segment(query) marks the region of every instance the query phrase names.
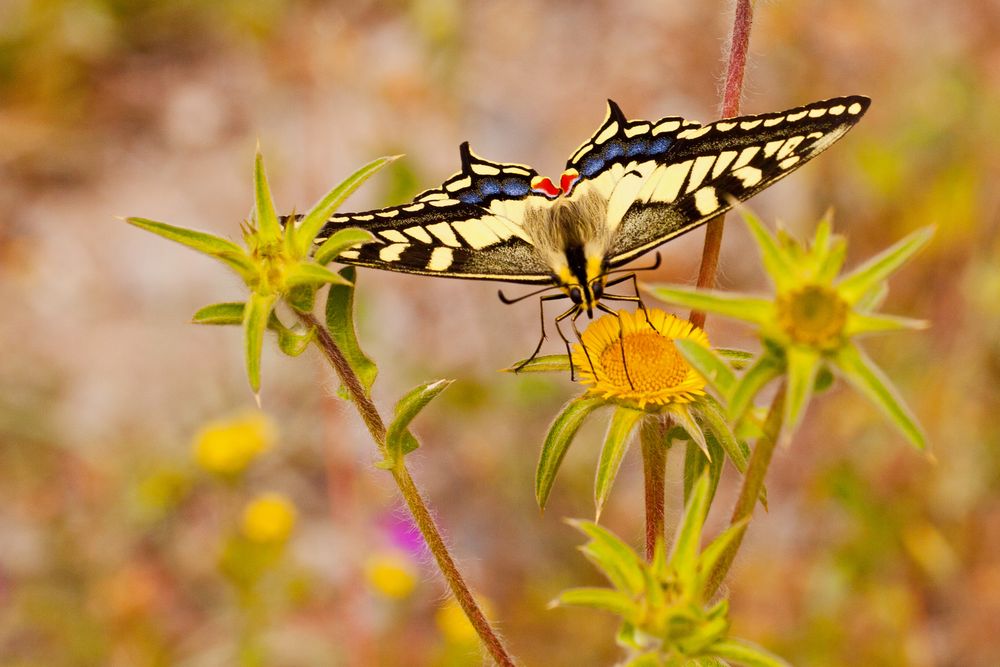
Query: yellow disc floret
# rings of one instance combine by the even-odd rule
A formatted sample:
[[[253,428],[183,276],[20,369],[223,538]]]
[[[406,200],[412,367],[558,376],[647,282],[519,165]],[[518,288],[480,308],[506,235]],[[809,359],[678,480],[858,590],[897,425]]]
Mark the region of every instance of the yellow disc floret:
[[[833,349],[841,344],[843,330],[847,319],[848,305],[833,289],[820,285],[808,285],[798,289],[779,294],[776,302],[779,325],[788,336],[796,342],[824,349]]]
[[[583,384],[590,386],[590,391],[603,397],[635,404],[639,407],[689,403],[704,394],[705,380],[682,358],[673,341],[679,339],[691,339],[708,346],[708,340],[704,332],[687,321],[658,310],[648,310],[648,318],[640,311],[633,313],[625,311],[603,317],[593,323],[582,335],[582,344],[574,346],[573,361]]]

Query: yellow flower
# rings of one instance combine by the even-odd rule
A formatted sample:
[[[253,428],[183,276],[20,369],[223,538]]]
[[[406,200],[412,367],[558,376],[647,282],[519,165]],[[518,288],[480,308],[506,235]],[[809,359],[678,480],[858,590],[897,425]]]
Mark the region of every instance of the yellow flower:
[[[271,447],[274,439],[274,426],[264,414],[257,412],[249,412],[231,419],[209,423],[196,435],[193,445],[194,456],[198,465],[207,471],[221,475],[232,476],[243,472],[250,463],[262,453]]]
[[[285,542],[289,537],[295,525],[297,513],[293,504],[285,497],[276,493],[265,493],[257,497],[246,506],[243,513],[241,529],[245,537],[254,542],[275,544]]]
[[[617,316],[605,316],[597,320],[583,333],[580,344],[574,346],[572,360],[582,383],[590,387],[590,393],[621,402],[635,404],[641,409],[648,405],[663,406],[689,403],[704,395],[705,380],[683,358],[672,341],[679,339],[691,339],[707,347],[710,343],[704,332],[690,323],[660,310],[650,309],[647,317],[641,312],[618,311]]]
[[[403,599],[411,594],[416,585],[417,580],[414,566],[410,560],[397,550],[389,550],[374,554],[367,562],[365,566],[365,574],[368,584],[377,592],[385,597],[393,599]]]

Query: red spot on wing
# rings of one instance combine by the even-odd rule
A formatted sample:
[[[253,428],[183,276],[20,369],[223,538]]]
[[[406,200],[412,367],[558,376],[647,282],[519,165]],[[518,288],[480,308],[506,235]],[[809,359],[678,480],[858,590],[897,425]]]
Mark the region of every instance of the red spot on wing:
[[[531,183],[532,190],[551,198],[557,197],[561,194],[562,190],[561,188],[556,186],[549,177],[535,177]]]
[[[560,181],[560,188],[563,193],[569,194],[574,186],[578,181],[580,177],[579,172],[575,169],[570,169],[562,174]]]

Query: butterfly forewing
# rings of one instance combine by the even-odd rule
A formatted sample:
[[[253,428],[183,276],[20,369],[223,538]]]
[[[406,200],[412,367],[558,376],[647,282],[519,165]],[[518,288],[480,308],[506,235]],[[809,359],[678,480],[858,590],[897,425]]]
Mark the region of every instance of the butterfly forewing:
[[[542,283],[551,280],[549,267],[540,259],[522,225],[525,209],[533,199],[545,199],[531,192],[531,181],[538,173],[525,165],[490,162],[474,154],[466,143],[461,146],[462,170],[448,179],[441,188],[427,190],[419,195],[409,204],[370,211],[334,216],[318,238],[317,243],[340,228],[356,226],[372,231],[377,240],[342,253],[337,260],[345,263],[411,273],[459,278],[497,280],[527,283]]]

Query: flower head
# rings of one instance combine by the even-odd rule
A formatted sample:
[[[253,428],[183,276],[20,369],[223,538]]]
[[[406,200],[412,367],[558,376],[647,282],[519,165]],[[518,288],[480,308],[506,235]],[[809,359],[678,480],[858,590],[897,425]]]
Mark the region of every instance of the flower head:
[[[689,403],[704,394],[705,381],[681,355],[674,344],[676,339],[690,339],[708,347],[708,339],[704,332],[687,321],[655,309],[646,313],[623,311],[602,317],[589,326],[581,337],[581,343],[574,346],[572,360],[582,384],[589,386],[592,394],[634,405],[643,410],[647,404],[654,406]]]
[[[807,247],[784,233],[771,234],[756,217],[744,210],[744,217],[759,248],[762,262],[776,290],[772,299],[717,291],[658,285],[650,290],[659,298],[672,303],[752,322],[765,344],[764,352],[727,394],[730,417],[736,420],[745,414],[758,390],[771,380],[783,374],[787,379],[783,418],[787,434],[794,430],[811,398],[820,369],[830,367],[876,404],[909,441],[920,448],[927,446],[924,434],[885,376],[855,343],[855,339],[865,335],[925,327],[925,322],[873,312],[886,293],[886,279],[930,240],[932,228],[921,229],[844,275],[839,275],[846,255],[846,240],[832,235],[829,219],[822,220],[811,243]]]
[[[241,525],[241,531],[246,538],[252,542],[264,544],[282,544],[287,541],[295,525],[297,513],[293,504],[285,496],[275,493],[266,493],[257,497],[246,506],[243,513]]]
[[[272,446],[274,439],[274,425],[262,412],[251,412],[242,414],[231,419],[212,422],[204,426],[195,437],[193,445],[193,454],[198,465],[209,472],[225,476],[233,476],[242,473],[252,461]]]
[[[417,583],[417,578],[413,562],[404,554],[397,550],[386,550],[374,554],[368,559],[365,565],[365,577],[370,587],[382,596],[392,599],[402,599],[408,597],[414,589]]]

